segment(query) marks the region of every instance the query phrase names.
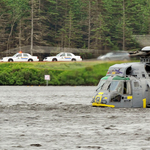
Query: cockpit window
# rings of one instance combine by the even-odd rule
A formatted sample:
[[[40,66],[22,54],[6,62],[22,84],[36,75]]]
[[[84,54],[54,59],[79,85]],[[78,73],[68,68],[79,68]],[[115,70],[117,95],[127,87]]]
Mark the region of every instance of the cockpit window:
[[[121,95],[117,94],[118,93],[113,93],[111,97],[110,103],[111,102],[121,102]]]
[[[102,81],[101,79],[97,87],[96,91],[103,89],[101,90],[107,90],[110,84],[110,81],[106,80],[103,79]]]
[[[97,90],[101,90],[103,85],[104,85],[107,80],[101,80],[98,85],[97,88]]]
[[[102,87],[100,88],[104,90],[108,90],[108,89],[110,85],[110,81],[106,80],[105,85],[104,83]]]
[[[115,91],[120,94],[126,94],[130,95],[132,94],[131,89],[131,85],[130,80],[111,80],[111,81],[109,80],[101,79],[97,87],[97,90],[95,91],[102,90],[108,90],[110,92]]]
[[[121,94],[123,93],[123,81],[112,81],[109,88],[110,93],[111,91],[115,91]]]
[[[121,94],[131,94],[131,86],[130,81],[112,81],[109,88],[110,93],[111,91],[115,91]]]
[[[109,92],[114,91],[115,91],[119,83],[119,81],[112,81],[109,89],[111,91]]]

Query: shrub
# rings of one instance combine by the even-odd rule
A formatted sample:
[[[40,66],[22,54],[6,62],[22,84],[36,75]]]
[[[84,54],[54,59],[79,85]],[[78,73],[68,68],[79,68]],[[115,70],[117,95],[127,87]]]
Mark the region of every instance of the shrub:
[[[116,63],[114,62],[109,63],[89,62],[74,62],[60,63],[62,62],[55,63],[51,63],[36,62],[32,63],[0,63],[0,85],[45,85],[46,83],[45,78],[44,80],[44,75],[50,75],[51,79],[48,83],[50,85],[97,85],[101,77],[106,75],[108,68],[112,65]]]

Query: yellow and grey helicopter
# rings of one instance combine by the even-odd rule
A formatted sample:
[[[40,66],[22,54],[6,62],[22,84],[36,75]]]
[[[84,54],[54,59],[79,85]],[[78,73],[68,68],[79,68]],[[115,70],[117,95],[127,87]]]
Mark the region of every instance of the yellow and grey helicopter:
[[[134,54],[132,55],[139,56],[137,55],[143,56],[140,58],[140,62],[135,62],[127,63],[117,64],[110,66],[105,77],[101,78],[101,79],[97,87],[95,96],[93,96],[92,102],[92,106],[109,107],[127,108],[142,107],[147,108],[145,107],[150,107],[150,59],[149,55],[150,51],[150,46],[147,46],[143,48],[139,54]]]

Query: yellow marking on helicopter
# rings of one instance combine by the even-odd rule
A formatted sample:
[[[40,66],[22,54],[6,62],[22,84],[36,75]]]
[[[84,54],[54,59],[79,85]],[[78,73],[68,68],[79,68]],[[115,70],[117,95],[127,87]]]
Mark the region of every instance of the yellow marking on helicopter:
[[[112,74],[117,74],[114,72],[112,72]]]
[[[132,96],[127,96],[127,99],[132,99]]]
[[[143,108],[146,108],[146,99],[147,98],[143,99]]]
[[[101,95],[104,93],[102,92],[97,93],[100,95]]]
[[[97,103],[101,103],[101,99],[102,99],[103,92],[99,92],[98,94],[100,94],[95,97],[95,102]]]
[[[102,95],[97,95],[95,98],[95,103],[101,103],[101,101]]]
[[[101,106],[106,107],[110,107],[114,108],[116,106],[112,105],[100,104],[96,103],[92,103],[92,106],[99,106],[97,107]]]
[[[104,99],[107,99],[107,97],[104,97]]]

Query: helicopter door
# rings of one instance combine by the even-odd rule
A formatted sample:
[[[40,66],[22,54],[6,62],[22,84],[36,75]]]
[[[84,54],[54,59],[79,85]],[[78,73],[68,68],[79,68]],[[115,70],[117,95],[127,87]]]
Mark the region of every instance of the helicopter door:
[[[133,107],[142,107],[143,105],[143,97],[141,91],[142,93],[142,86],[141,86],[139,81],[135,80],[132,82],[133,99]]]
[[[131,82],[129,81],[124,81],[123,84],[123,90],[122,99],[123,107],[132,107],[132,97],[131,86]]]

